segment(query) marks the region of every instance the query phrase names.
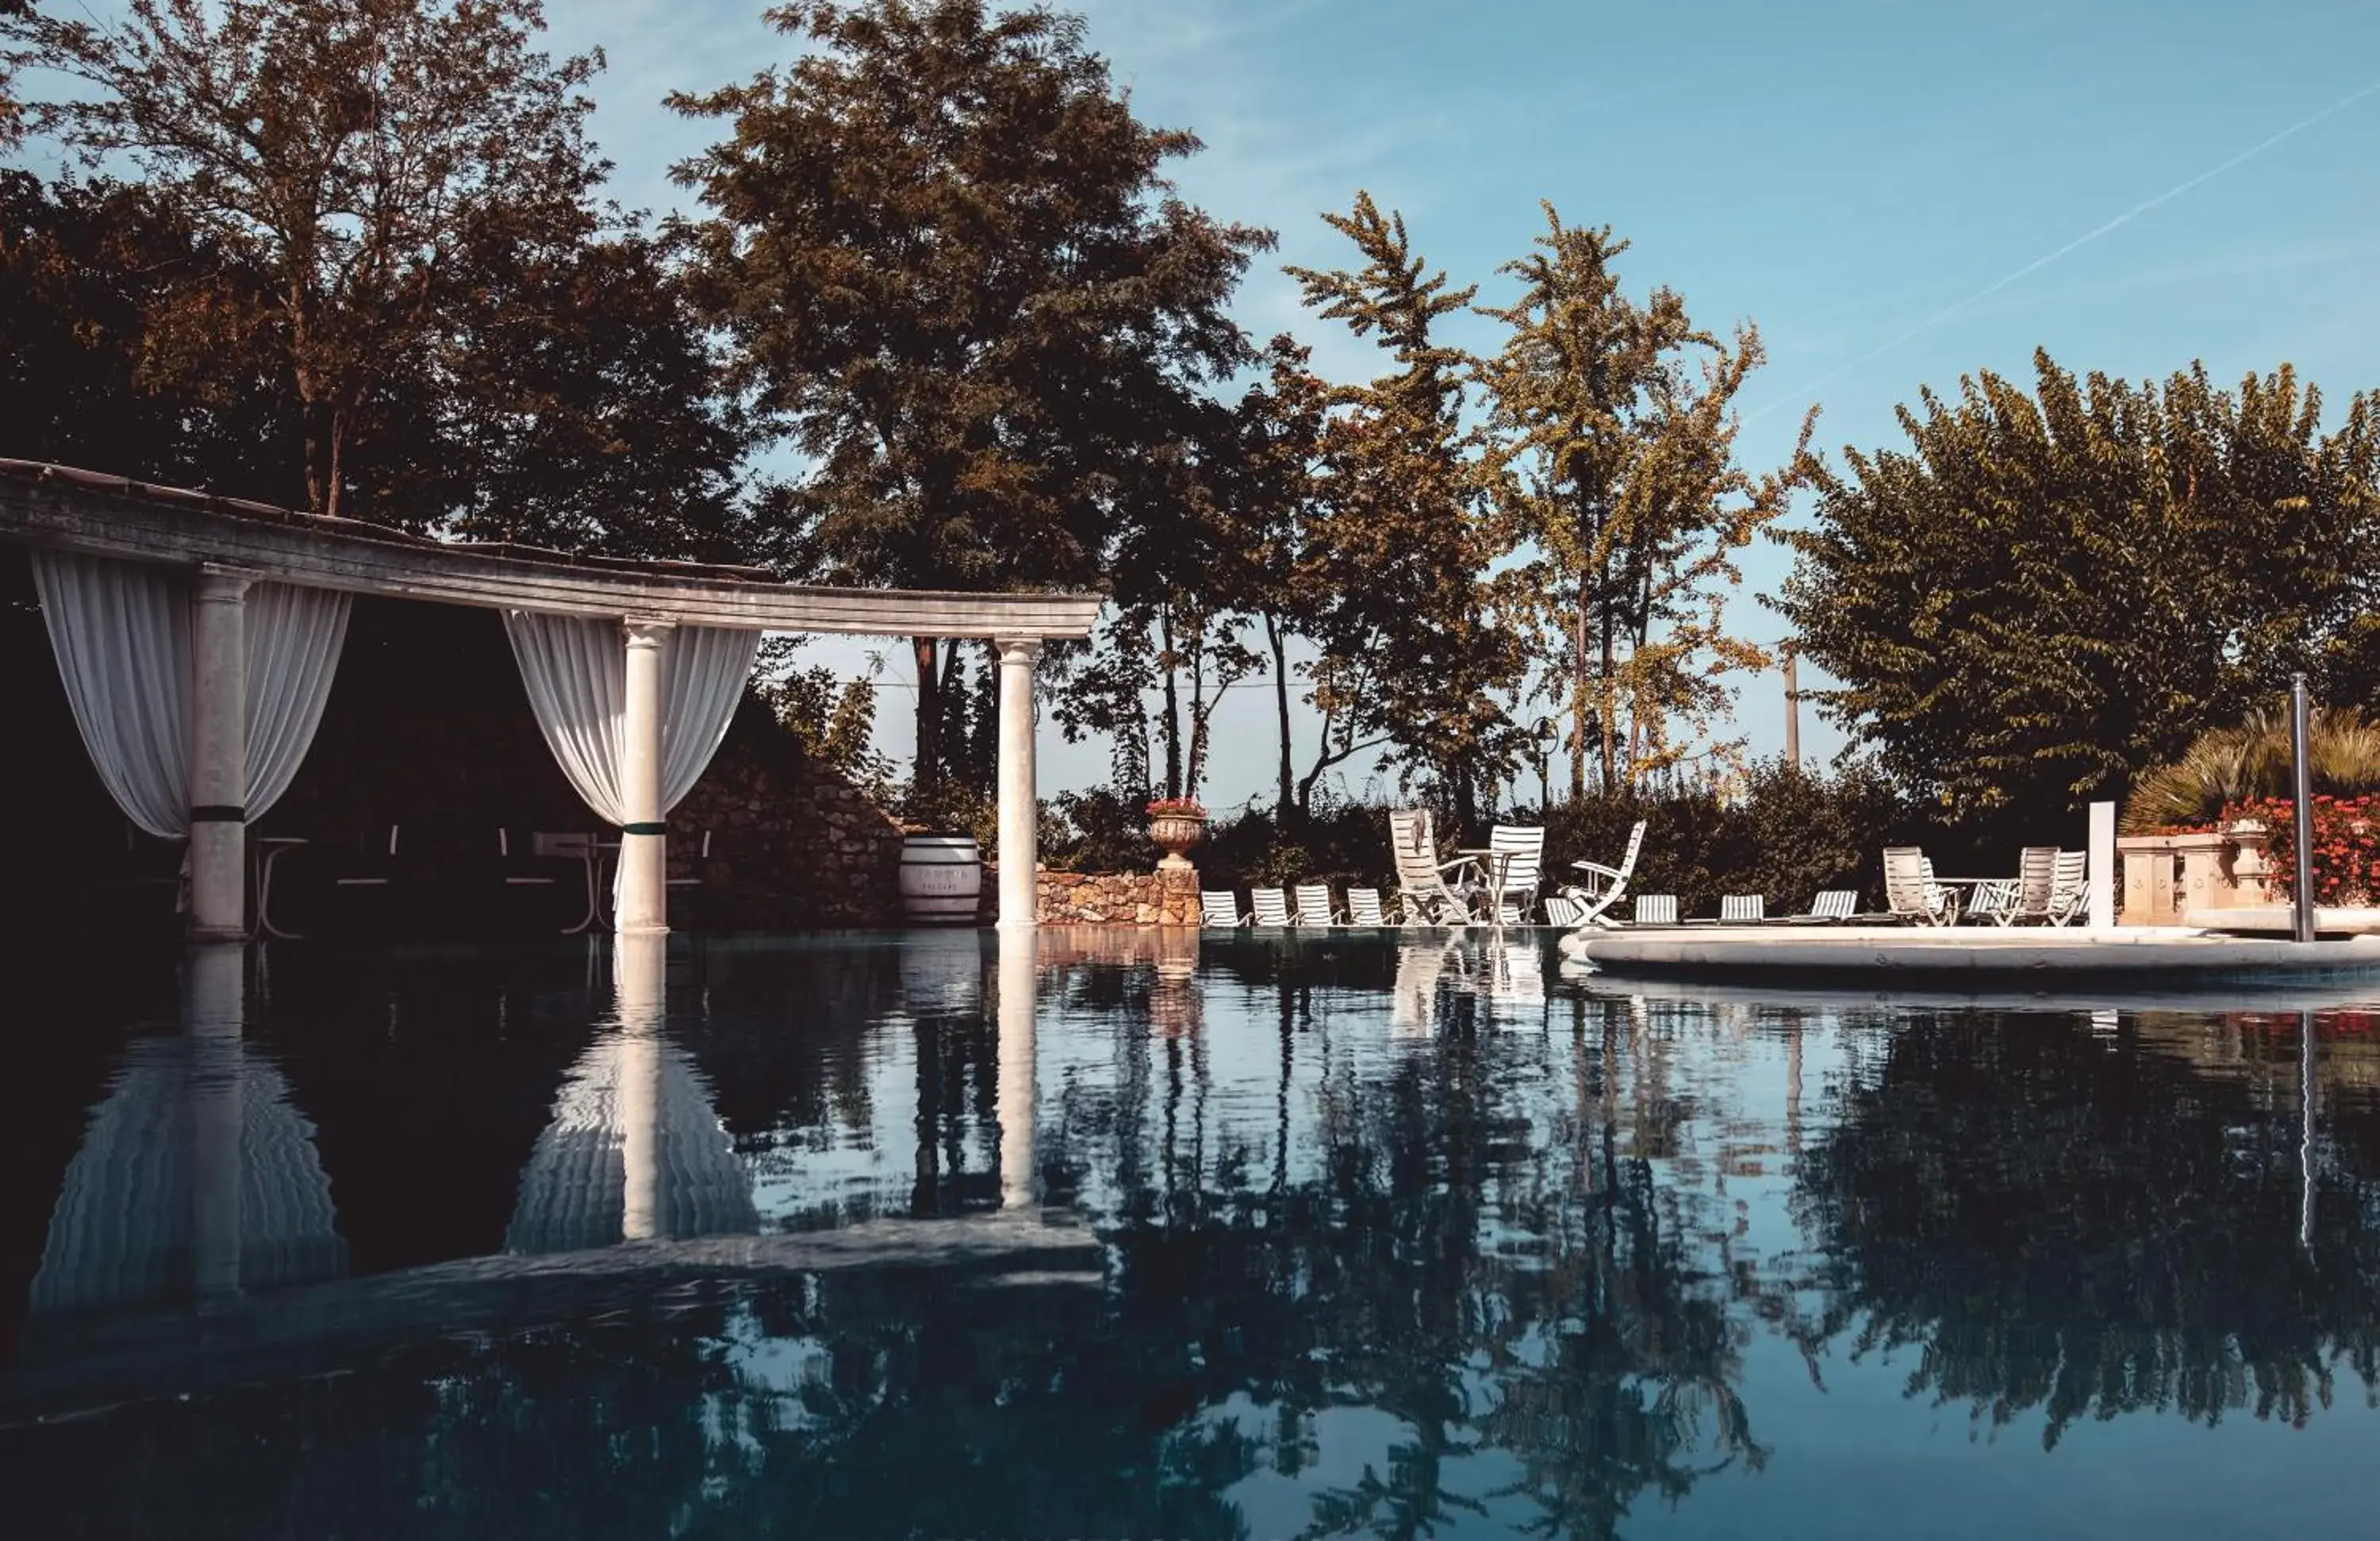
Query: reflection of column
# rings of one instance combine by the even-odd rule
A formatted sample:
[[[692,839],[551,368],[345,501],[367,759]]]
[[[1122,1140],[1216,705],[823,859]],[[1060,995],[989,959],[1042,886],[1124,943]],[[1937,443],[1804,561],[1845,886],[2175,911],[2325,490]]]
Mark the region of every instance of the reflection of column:
[[[1000,1165],[1002,1208],[1027,1208],[1035,1199],[1035,1150],[1037,963],[1035,937],[1031,931],[1012,928],[1000,934],[997,979],[998,1046],[997,1121],[1000,1133]]]
[[[625,648],[621,794],[623,818],[615,928],[622,936],[666,931],[666,841],[662,805],[662,651],[672,628],[671,622],[631,619],[624,624]]]
[[[240,945],[218,943],[189,948],[184,997],[185,1028],[190,1046],[189,1192],[193,1287],[200,1301],[239,1292],[242,1242],[242,1209],[244,954]]]
[[[1788,1074],[1785,1139],[1788,1154],[1797,1157],[1800,1153],[1802,1141],[1803,1058],[1803,1039],[1806,1023],[1798,1013],[1786,1023],[1787,1037]]]
[[[201,570],[192,608],[194,693],[189,788],[190,934],[195,941],[221,941],[245,939],[246,707],[244,598],[250,576],[210,567]]]
[[[998,795],[999,925],[1005,928],[1031,928],[1037,922],[1038,808],[1033,687],[1035,661],[1041,644],[1034,638],[1002,638],[997,644],[1000,659],[998,765]]]
[[[661,1037],[665,1010],[666,937],[659,933],[623,933],[615,940],[615,978],[621,1037],[616,1090],[624,1176],[623,1238],[629,1240],[648,1239],[659,1234],[659,1165],[658,1135]]]
[[[2299,1238],[2302,1248],[2311,1252],[2313,1244],[2315,1202],[2314,1139],[2316,1083],[2318,1067],[2316,1054],[2316,1018],[2312,1011],[2300,1012],[2301,1103],[2301,1195]]]

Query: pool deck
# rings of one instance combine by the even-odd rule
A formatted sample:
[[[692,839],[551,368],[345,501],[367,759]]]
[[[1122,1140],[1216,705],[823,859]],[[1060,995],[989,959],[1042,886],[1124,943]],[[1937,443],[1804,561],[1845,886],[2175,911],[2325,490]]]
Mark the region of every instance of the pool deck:
[[[2380,978],[2380,937],[2362,936],[2301,943],[2281,939],[2222,934],[2184,928],[2119,928],[2097,929],[1876,927],[1682,926],[1572,932],[1559,942],[1565,960],[1610,972],[1745,977],[1818,976],[1866,985],[1888,980],[1972,978],[2037,981],[2058,978],[2136,981],[2140,984],[2219,984],[2292,979]]]

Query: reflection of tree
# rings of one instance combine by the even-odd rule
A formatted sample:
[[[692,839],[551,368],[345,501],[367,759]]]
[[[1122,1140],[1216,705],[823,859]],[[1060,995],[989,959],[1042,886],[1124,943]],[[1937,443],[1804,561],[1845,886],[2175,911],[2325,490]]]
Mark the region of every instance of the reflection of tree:
[[[1909,1020],[1844,1093],[1841,1122],[1809,1150],[1801,1167],[1797,1204],[1840,1292],[1824,1330],[1850,1333],[1857,1353],[1918,1348],[1909,1389],[1968,1402],[1995,1425],[2039,1406],[2051,1446],[2075,1418],[2154,1408],[2212,1423],[2236,1408],[2300,1424],[2333,1396],[2333,1364],[2343,1357],[2370,1386],[2380,1358],[2380,1232],[2369,1228],[2380,1185],[2344,1159],[2320,1173],[2311,1249],[2300,1247],[2299,1112],[2296,1098],[2260,1097],[2255,1076],[2209,1074],[2152,1040],[2183,1049],[2225,1030],[2145,1013],[2114,1041],[2076,1032],[2072,1022],[1979,1013]],[[2332,1115],[2368,1124],[2370,1106]]]
[[[1642,1489],[1678,1496],[1712,1467],[1763,1459],[1734,1387],[1747,1323],[1730,1308],[1734,1284],[1694,1197],[1663,1187],[1650,1163],[1601,1101],[1616,1038],[1606,1038],[1593,1070],[1556,1078],[1549,1039],[1455,1028],[1377,1076],[1329,1072],[1317,1111],[1329,1159],[1316,1180],[1277,1184],[1269,1151],[1217,1166],[1263,1175],[1264,1186],[1203,1185],[1196,1210],[1176,1204],[1167,1224],[1131,1219],[1110,1237],[1121,1261],[1116,1336],[1137,1351],[1153,1392],[1184,1412],[1244,1397],[1275,1411],[1268,1462],[1290,1473],[1306,1462],[1317,1415],[1333,1407],[1367,1406],[1390,1414],[1404,1433],[1384,1465],[1316,1498],[1313,1532],[1415,1535],[1482,1509],[1555,1535],[1609,1535]],[[1496,1491],[1471,1491],[1457,1471],[1488,1448],[1509,1453],[1523,1474]],[[1140,1137],[1129,1124],[1099,1132],[1075,1120],[1074,1139]],[[1294,1017],[1283,1003],[1284,1068]],[[1674,1111],[1650,1110],[1666,1128]]]

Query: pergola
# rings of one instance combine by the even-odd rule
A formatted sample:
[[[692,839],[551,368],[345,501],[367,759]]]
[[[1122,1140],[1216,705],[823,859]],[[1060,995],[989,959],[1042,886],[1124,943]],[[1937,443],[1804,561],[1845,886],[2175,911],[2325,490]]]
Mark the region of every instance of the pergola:
[[[439,541],[370,524],[45,464],[0,458],[0,540],[176,571],[190,587],[192,682],[188,785],[192,936],[219,941],[245,936],[247,758],[246,595],[260,581],[617,624],[623,667],[619,930],[632,934],[666,930],[662,793],[663,649],[675,628],[982,638],[995,643],[1001,664],[998,795],[999,924],[1029,928],[1036,920],[1037,820],[1033,674],[1043,640],[1087,637],[1104,601],[1099,594],[984,593],[817,588],[783,583],[757,569],[581,557],[530,548]]]

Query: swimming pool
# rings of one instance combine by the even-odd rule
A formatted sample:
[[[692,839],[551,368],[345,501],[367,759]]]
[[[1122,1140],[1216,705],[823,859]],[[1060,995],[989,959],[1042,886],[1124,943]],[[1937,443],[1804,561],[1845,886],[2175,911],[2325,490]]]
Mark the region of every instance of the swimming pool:
[[[1565,978],[1537,940],[1050,932],[1021,944],[968,933],[387,953],[284,947],[174,960],[29,964],[0,1141],[0,1478],[28,1535],[644,1536],[1889,1535],[2368,1534],[2380,1321],[2380,1018],[2344,996],[2309,1003],[1893,1001]]]

